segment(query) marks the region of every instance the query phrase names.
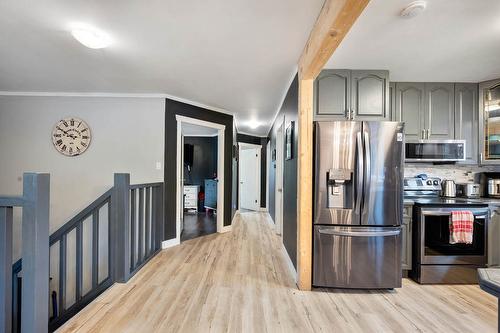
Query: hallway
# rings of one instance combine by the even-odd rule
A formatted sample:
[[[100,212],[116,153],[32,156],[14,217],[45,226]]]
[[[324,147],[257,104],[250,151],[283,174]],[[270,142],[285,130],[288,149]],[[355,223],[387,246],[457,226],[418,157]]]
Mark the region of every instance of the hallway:
[[[184,242],[179,246],[162,251],[126,284],[116,284],[62,327],[58,332],[283,332],[401,332],[496,332],[497,303],[495,298],[483,292],[476,286],[451,285],[447,286],[419,285],[408,279],[403,279],[403,288],[393,291],[376,292],[372,291],[358,291],[302,292],[297,290],[281,248],[280,240],[270,228],[267,213],[243,213],[235,218],[232,232],[209,235]]]

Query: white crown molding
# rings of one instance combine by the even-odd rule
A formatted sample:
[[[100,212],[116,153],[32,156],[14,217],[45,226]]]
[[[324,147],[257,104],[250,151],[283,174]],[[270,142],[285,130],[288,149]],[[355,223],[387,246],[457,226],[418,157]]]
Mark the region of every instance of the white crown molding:
[[[191,105],[226,114],[234,116],[234,113],[222,108],[215,107],[183,98],[163,93],[120,93],[98,92],[55,92],[21,91],[0,91],[0,96],[15,96],[38,97],[95,97],[118,98],[166,98]]]

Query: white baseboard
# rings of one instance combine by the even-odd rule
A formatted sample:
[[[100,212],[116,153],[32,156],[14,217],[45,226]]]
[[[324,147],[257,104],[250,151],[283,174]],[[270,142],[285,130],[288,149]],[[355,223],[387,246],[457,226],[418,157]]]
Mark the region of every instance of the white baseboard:
[[[230,226],[224,226],[221,231],[221,233],[223,233],[230,232],[232,229],[232,225],[228,225]]]
[[[264,207],[263,209],[262,207],[258,210],[261,212],[268,212],[268,209]]]
[[[176,246],[180,244],[180,239],[176,238],[172,239],[166,240],[162,242],[162,249],[166,249],[171,247]]]
[[[283,243],[282,244],[282,250],[285,257],[285,259],[287,263],[287,265],[294,279],[295,283],[297,283],[297,272],[286,249]]]
[[[235,216],[237,214],[240,214],[240,210],[238,208],[235,212]]]

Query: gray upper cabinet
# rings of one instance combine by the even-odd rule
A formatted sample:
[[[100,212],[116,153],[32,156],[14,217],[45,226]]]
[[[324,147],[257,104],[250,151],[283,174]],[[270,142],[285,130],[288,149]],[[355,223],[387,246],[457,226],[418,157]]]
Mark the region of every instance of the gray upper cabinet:
[[[351,108],[353,112],[353,118],[357,119],[386,120],[390,119],[389,108],[389,75],[388,71],[376,71],[354,70],[351,74]]]
[[[395,97],[396,99],[396,94],[395,89],[396,91],[396,85],[394,82],[390,82],[389,85],[389,112],[390,118],[391,120],[395,120],[395,115],[396,109],[395,111],[396,102]]]
[[[478,147],[479,143],[478,130],[478,118],[479,114],[478,109],[478,84],[472,83],[455,83],[455,103],[454,107],[455,113],[455,139],[459,139],[466,140],[466,159],[465,164],[477,164],[478,160]]]
[[[322,71],[315,82],[315,119],[347,119],[370,120],[382,120],[390,118],[389,107],[389,71],[367,70],[339,70],[328,69]]]
[[[500,164],[500,79],[480,83],[478,97],[479,101],[478,105],[479,109],[479,141],[480,163],[483,164]]]
[[[315,102],[316,114],[320,116],[327,116],[335,118],[346,118],[350,107],[350,70],[323,70],[318,77],[315,83]]]
[[[426,139],[454,139],[454,83],[425,83],[425,111],[424,115],[425,129],[427,130]]]
[[[425,90],[424,83],[412,83],[398,82],[395,86],[395,114],[393,114],[393,119],[401,122],[405,122],[405,136],[406,140],[416,140],[424,138],[424,96]]]

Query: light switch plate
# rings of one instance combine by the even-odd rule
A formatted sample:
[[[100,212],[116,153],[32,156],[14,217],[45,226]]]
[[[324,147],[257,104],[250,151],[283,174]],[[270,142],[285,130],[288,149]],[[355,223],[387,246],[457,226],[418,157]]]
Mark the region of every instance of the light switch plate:
[[[162,166],[162,163],[160,162],[156,162],[156,170],[161,170]]]

